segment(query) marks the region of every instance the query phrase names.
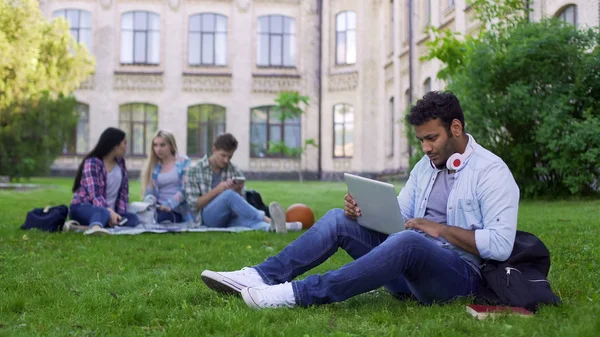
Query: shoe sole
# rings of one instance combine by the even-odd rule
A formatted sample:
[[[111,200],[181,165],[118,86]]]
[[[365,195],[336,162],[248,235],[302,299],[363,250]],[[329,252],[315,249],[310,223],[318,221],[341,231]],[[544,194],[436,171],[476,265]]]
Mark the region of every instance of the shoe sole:
[[[270,212],[271,218],[275,225],[275,229],[276,233],[284,234],[287,233],[285,214],[280,204],[276,202],[272,202],[269,206],[269,210]]]
[[[201,273],[201,278],[207,287],[215,291],[225,294],[236,295],[240,295],[241,290],[245,288],[244,286],[228,278],[223,277],[218,273],[206,270]]]

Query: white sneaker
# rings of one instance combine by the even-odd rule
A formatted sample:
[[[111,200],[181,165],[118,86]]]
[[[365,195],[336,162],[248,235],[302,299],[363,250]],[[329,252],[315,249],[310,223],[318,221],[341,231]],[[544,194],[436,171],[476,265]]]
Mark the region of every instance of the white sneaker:
[[[280,204],[276,202],[271,202],[269,206],[269,210],[271,217],[271,229],[278,233],[284,234],[287,233],[286,221],[286,217],[284,212]]]
[[[266,286],[245,288],[241,290],[242,297],[247,305],[253,309],[290,307],[295,307],[296,303],[291,283],[286,282],[281,284],[271,286],[267,285]]]
[[[238,271],[226,272],[216,272],[208,270],[204,270],[201,275],[201,279],[209,288],[218,292],[233,294],[239,294],[242,289],[247,287],[262,286],[266,285],[262,278],[254,268],[245,267]]]
[[[105,235],[110,234],[110,232],[104,228],[98,225],[94,225],[84,232],[84,235]]]
[[[302,222],[296,221],[294,222],[286,222],[286,227],[288,231],[301,231],[303,226]]]
[[[69,220],[65,222],[62,228],[62,232],[64,232],[75,231],[77,227],[80,227],[80,223],[75,220]]]

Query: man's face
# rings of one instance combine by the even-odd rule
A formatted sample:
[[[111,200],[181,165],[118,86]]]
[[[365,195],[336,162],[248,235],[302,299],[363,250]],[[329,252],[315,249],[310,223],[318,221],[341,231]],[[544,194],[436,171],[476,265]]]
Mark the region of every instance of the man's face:
[[[414,126],[415,134],[417,138],[421,141],[423,151],[434,164],[438,168],[444,167],[448,158],[457,151],[457,146],[455,137],[447,131],[447,130],[440,119],[433,119],[419,126]],[[456,127],[455,123],[461,124],[458,120],[454,120],[451,126],[451,129]],[[460,131],[462,133],[462,126]]]
[[[213,147],[212,161],[214,165],[221,169],[225,169],[228,165],[235,151],[226,151],[221,149],[217,149]]]

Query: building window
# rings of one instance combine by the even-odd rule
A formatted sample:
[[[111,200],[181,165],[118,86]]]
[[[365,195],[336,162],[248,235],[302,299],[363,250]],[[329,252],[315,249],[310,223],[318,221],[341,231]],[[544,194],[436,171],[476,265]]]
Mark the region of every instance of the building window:
[[[333,157],[352,157],[354,150],[354,107],[349,104],[336,104],[333,108],[333,124],[334,140]]]
[[[152,138],[158,127],[158,111],[157,106],[144,103],[133,103],[120,106],[120,119],[119,126],[126,134],[128,142],[128,154],[135,156],[147,155],[152,143]]]
[[[573,25],[577,26],[577,6],[572,4],[565,7],[560,11],[558,13],[556,16],[560,20]]]
[[[280,117],[280,113],[276,111],[274,106],[264,106],[251,109],[250,140],[250,153],[251,157],[290,157],[282,151],[277,153],[269,153],[269,142],[283,142],[289,148],[297,148],[301,147],[301,123],[299,118],[293,119],[287,119],[282,123]]]
[[[347,64],[352,64],[356,63],[356,13],[352,11],[344,11],[336,15],[336,64],[342,65]]]
[[[208,13],[203,13],[190,16],[189,23],[188,60],[189,66],[201,66],[205,65],[214,66],[225,66],[227,63],[227,17],[223,15]]]
[[[159,15],[154,13],[143,11],[125,12],[121,18],[121,35],[120,56],[121,64],[148,65],[158,65],[160,62],[160,26]]]
[[[423,93],[424,95],[430,92],[431,90],[431,78],[427,77],[423,84]]]
[[[218,135],[224,133],[226,129],[226,109],[222,106],[210,104],[203,104],[188,107],[187,131],[187,155],[195,157],[203,157],[204,155],[211,154],[213,142]]]
[[[296,32],[295,27],[295,20],[290,17],[278,15],[261,16],[258,21],[258,33],[257,62],[258,66],[273,67],[294,67],[296,54],[295,45],[295,36]]]
[[[58,10],[53,13],[53,18],[64,17],[68,21],[69,25],[70,32],[76,41],[86,46],[89,51],[92,51],[92,35],[91,31],[92,23],[92,18],[91,13],[83,10],[75,9],[64,9],[62,10]]]
[[[395,106],[394,97],[391,97],[389,101],[390,116],[389,120],[390,122],[389,128],[390,132],[390,143],[388,153],[388,157],[393,157],[394,155],[395,132],[395,127],[396,123],[395,118]]]
[[[67,143],[63,149],[63,154],[68,155],[81,155],[86,154],[89,150],[89,106],[86,104],[78,102],[75,108],[75,112],[79,117],[78,123],[73,132],[72,140],[68,143]]]

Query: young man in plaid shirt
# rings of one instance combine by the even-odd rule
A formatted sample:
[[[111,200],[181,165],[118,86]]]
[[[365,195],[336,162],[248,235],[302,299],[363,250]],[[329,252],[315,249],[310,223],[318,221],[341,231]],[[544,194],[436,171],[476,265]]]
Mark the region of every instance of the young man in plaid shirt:
[[[255,208],[247,202],[243,196],[245,178],[243,172],[230,162],[237,148],[238,142],[233,135],[226,133],[217,137],[213,144],[211,157],[205,155],[201,160],[191,166],[184,177],[186,199],[195,216],[195,220],[198,224],[210,227],[246,227],[258,230],[269,231],[273,230],[279,233],[287,232],[284,212],[278,203],[272,202],[269,207],[271,218],[267,217],[264,212]]]

